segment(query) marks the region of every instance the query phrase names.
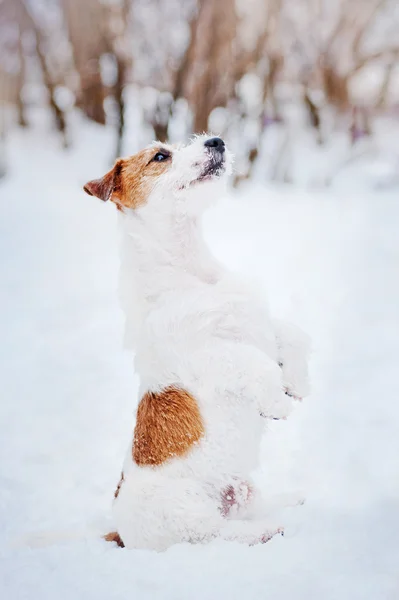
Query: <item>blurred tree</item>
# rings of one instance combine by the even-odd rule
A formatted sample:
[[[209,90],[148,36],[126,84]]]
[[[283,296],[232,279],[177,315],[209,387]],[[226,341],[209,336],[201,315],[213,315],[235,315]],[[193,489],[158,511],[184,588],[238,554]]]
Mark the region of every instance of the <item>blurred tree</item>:
[[[213,109],[219,106],[225,107],[234,90],[235,39],[236,35],[236,13],[234,0],[220,0],[216,3],[212,0],[200,0],[197,15],[191,27],[191,38],[184,60],[190,65],[190,69],[184,68],[184,79],[180,73],[180,91],[187,100],[193,113],[193,130],[197,132],[207,131],[208,127],[208,119]]]
[[[48,53],[49,45],[49,41],[46,32],[41,26],[38,19],[34,17],[28,5],[22,0],[13,0],[18,9],[20,28],[20,36],[26,35],[30,35],[34,41],[34,48],[39,64],[44,85],[48,92],[48,99],[50,107],[53,113],[56,126],[62,135],[64,143],[67,146],[66,133],[66,126],[65,115],[56,100],[55,91],[57,84],[50,67],[51,54]],[[22,67],[24,63],[23,49],[22,42],[19,47],[21,48],[21,73],[24,74]],[[21,90],[18,95],[21,102]],[[21,84],[25,81],[21,77]]]
[[[137,92],[131,96],[140,106],[147,133],[163,141],[172,136],[178,122],[180,135],[213,128],[237,143],[238,180],[250,176],[260,154],[262,140],[271,127],[289,130],[288,105],[294,103],[302,109],[320,144],[324,141],[333,127],[346,126],[349,138],[356,142],[358,128],[370,133],[375,112],[389,107],[391,85],[399,58],[397,35],[399,8],[395,0],[214,0],[33,0],[0,0],[0,102],[3,109],[3,139],[5,130],[5,107],[13,107],[19,126],[29,125],[27,107],[43,95],[30,93],[32,85],[43,87],[56,126],[66,143],[68,111],[75,106],[90,120],[115,127],[115,155],[122,153],[126,114],[126,90],[131,84]],[[366,93],[363,75],[378,69],[381,75],[378,93]],[[288,134],[281,146],[281,153],[290,152]],[[278,152],[275,161],[279,166],[288,162]],[[280,174],[281,167],[270,169]]]
[[[104,107],[105,90],[101,76],[100,60],[102,55],[108,51],[106,28],[106,11],[104,5],[98,0],[61,0],[63,10],[73,53],[74,65],[79,76],[79,85],[76,103],[91,120],[101,124],[105,124],[106,118]]]

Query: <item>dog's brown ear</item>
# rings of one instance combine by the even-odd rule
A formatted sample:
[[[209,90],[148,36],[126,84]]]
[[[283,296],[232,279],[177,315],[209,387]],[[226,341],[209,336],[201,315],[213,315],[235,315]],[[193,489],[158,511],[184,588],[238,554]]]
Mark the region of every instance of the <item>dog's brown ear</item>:
[[[122,166],[122,160],[119,160],[112,169],[101,178],[87,182],[83,188],[85,192],[104,201],[104,202],[110,200],[114,192],[120,188],[120,178]]]

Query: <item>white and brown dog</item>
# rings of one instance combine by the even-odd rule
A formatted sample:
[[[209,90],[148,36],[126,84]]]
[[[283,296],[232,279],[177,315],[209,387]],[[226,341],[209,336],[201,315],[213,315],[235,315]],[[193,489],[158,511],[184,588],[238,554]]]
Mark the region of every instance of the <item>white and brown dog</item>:
[[[135,342],[135,369],[140,376],[141,388],[133,439],[125,460],[122,477],[115,494],[114,515],[117,532],[105,537],[129,548],[147,548],[162,550],[180,541],[203,542],[219,537],[254,544],[268,541],[280,528],[272,527],[262,512],[262,504],[251,480],[251,473],[257,466],[265,418],[285,418],[291,410],[292,398],[307,395],[307,337],[294,326],[271,321],[262,299],[232,276],[211,254],[201,235],[200,216],[220,195],[231,168],[231,157],[220,137],[199,136],[186,146],[177,147],[156,143],[130,158],[118,160],[113,169],[102,178],[85,184],[85,191],[105,201],[112,200],[120,210],[124,233],[123,268],[125,285],[122,298],[127,316],[128,337]]]

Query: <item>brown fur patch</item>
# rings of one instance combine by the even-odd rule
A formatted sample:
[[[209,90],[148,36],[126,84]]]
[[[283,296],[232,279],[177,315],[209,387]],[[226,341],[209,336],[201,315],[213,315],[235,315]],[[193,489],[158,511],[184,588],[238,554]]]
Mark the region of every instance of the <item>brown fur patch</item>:
[[[138,407],[132,452],[134,461],[139,465],[159,465],[172,458],[186,454],[194,444],[198,442],[204,434],[204,427],[201,415],[195,398],[183,389],[171,386],[157,393],[148,392],[143,396]]]
[[[115,542],[119,547],[124,548],[124,544],[122,540],[117,532],[111,532],[103,536],[103,539],[108,542]]]
[[[145,203],[155,184],[158,177],[168,170],[172,161],[171,157],[159,162],[152,160],[157,153],[163,149],[161,145],[158,147],[153,147],[145,149],[129,158],[117,160],[113,168],[102,178],[88,182],[83,188],[89,195],[93,195],[105,201],[110,200],[114,202],[119,210],[123,210],[123,207],[132,208],[137,208]]]

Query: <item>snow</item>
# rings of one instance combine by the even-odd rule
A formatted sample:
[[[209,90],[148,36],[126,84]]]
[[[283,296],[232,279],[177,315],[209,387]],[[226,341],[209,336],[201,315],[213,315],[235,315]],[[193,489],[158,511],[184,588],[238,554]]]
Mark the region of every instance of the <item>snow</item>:
[[[59,141],[41,125],[35,130],[11,134],[8,150],[9,175],[0,182],[1,319],[0,526],[1,535],[0,594],[10,600],[26,598],[92,600],[128,598],[178,600],[229,598],[386,600],[399,597],[398,503],[399,499],[399,410],[396,397],[396,378],[399,353],[398,269],[399,245],[397,230],[399,207],[396,189],[371,192],[354,179],[348,189],[307,191],[299,188],[248,184],[226,198],[205,217],[205,233],[216,254],[235,269],[253,277],[267,292],[274,315],[294,320],[311,334],[314,348],[311,366],[313,392],[286,422],[274,422],[265,437],[258,481],[268,496],[303,493],[305,505],[276,510],[287,532],[265,545],[251,548],[219,540],[204,546],[176,545],[164,553],[120,550],[89,531],[107,531],[112,498],[131,431],[138,383],[131,366],[131,357],[122,350],[123,318],[117,299],[118,245],[115,209],[83,194],[81,185],[106,171],[113,142],[109,130],[77,122],[70,138],[76,140],[73,149],[61,152]],[[69,532],[71,539],[30,548],[25,536],[42,532]]]

